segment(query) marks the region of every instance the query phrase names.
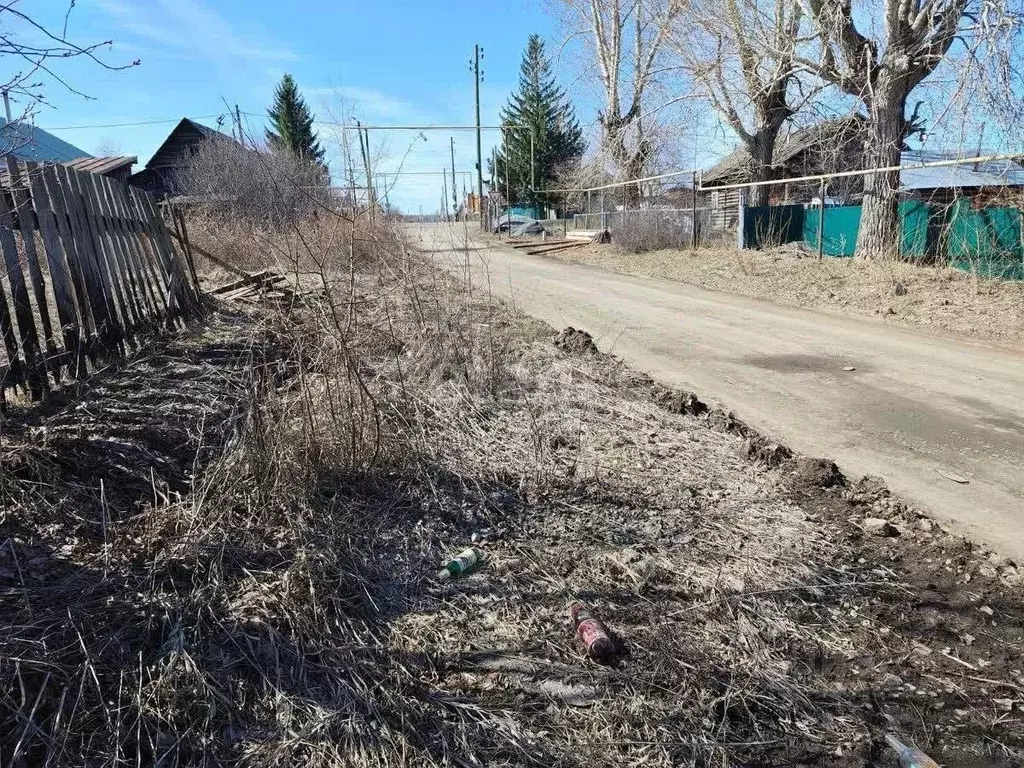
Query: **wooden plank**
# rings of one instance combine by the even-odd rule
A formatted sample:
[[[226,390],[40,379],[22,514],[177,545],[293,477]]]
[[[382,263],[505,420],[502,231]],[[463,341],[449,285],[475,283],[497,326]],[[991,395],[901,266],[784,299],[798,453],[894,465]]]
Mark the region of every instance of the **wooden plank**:
[[[26,161],[26,174],[31,192],[33,205],[36,212],[42,237],[64,343],[64,349],[75,354],[75,376],[84,377],[88,372],[85,353],[85,340],[79,318],[69,267],[65,260],[56,226],[54,213],[37,164],[32,161]]]
[[[581,242],[566,243],[560,244],[554,247],[541,248],[533,250],[528,250],[524,252],[528,255],[543,255],[572,249],[582,247],[588,244],[588,243],[580,241]]]
[[[141,231],[139,223],[133,211],[128,208],[127,202],[119,193],[124,189],[124,185],[116,185],[106,179],[98,178],[96,184],[102,188],[117,219],[117,226],[122,230],[126,246],[130,250],[139,274],[143,280],[151,300],[154,304],[155,310],[154,320],[162,320],[168,316],[168,304],[167,287],[163,279],[162,271],[157,265],[149,244]]]
[[[101,262],[105,265],[119,300],[121,311],[121,335],[126,340],[131,339],[133,330],[143,322],[141,310],[133,294],[129,278],[119,260],[100,214],[97,210],[90,180],[85,172],[72,171],[70,175],[77,192],[80,194],[85,211],[87,225],[92,235],[94,247]]]
[[[183,251],[192,280],[191,285],[197,293],[201,292],[200,281],[194,263],[194,259],[186,223],[184,211],[179,208],[173,207],[170,210],[176,224],[176,229],[180,229],[179,243],[183,243]],[[168,227],[168,232],[173,231]]]
[[[68,224],[80,260],[85,271],[96,323],[96,331],[104,353],[118,351],[121,343],[120,328],[113,292],[113,286],[95,251],[94,244],[85,219],[82,201],[73,181],[69,169],[63,166],[50,167],[54,179],[62,193]]]
[[[98,184],[104,188],[126,238],[126,243],[132,250],[136,257],[142,274],[145,278],[153,296],[159,316],[164,317],[168,316],[168,285],[144,235],[141,225],[124,192],[125,186],[105,179],[97,179]]]
[[[94,174],[85,174],[82,180],[88,191],[98,218],[102,224],[111,248],[121,267],[122,271],[127,277],[129,292],[133,297],[140,312],[139,317],[140,325],[145,325],[155,319],[156,307],[137,270],[137,266],[125,251],[121,232],[115,225],[105,198],[102,194]]]
[[[50,317],[45,278],[40,266],[42,262],[37,251],[35,237],[36,228],[33,221],[35,216],[27,183],[23,179],[17,160],[9,154],[6,159],[11,187],[13,211],[19,214],[17,218],[25,252],[27,267],[42,331],[42,340],[50,352],[56,350],[52,321]]]
[[[4,194],[0,190],[0,244],[11,290],[11,298],[17,323],[17,330],[26,365],[29,370],[28,378],[33,398],[37,398],[48,388],[35,321],[30,303],[24,274],[21,267],[16,240],[13,233],[13,217]],[[12,350],[7,341],[7,327],[2,328],[9,363],[17,368],[19,357],[17,343]],[[3,304],[3,313],[6,317],[6,325],[11,327],[11,319],[5,298]],[[10,327],[11,338],[14,339],[14,328]]]
[[[189,244],[192,250],[227,271],[245,278],[248,274],[243,270],[228,263],[217,257],[213,256],[210,252],[190,241]],[[168,230],[168,234],[184,248],[181,236],[172,230]]]
[[[198,301],[198,296],[186,275],[184,266],[173,246],[167,226],[156,205],[153,196],[142,193],[134,194],[139,210],[148,228],[148,233],[161,261],[165,273],[183,312]]]
[[[259,272],[248,275],[241,279],[215,287],[209,293],[216,295],[227,293],[241,287],[266,281],[278,282],[278,278],[285,279],[283,275],[276,274],[271,270],[267,269]]]
[[[200,305],[199,296],[186,278],[180,261],[175,252],[166,226],[156,207],[153,197],[131,187],[129,191],[148,226],[148,233],[156,251],[159,256],[169,283],[170,293],[176,303],[176,310],[184,315],[195,314]]]
[[[6,353],[8,363],[0,375],[0,392],[5,388],[13,386],[22,382],[22,368],[19,356],[19,349],[2,282],[0,282],[0,333]],[[7,236],[12,238],[8,229]]]
[[[53,212],[56,231],[69,272],[71,285],[74,292],[79,314],[80,327],[85,341],[85,352],[94,365],[98,362],[96,346],[98,341],[97,322],[102,322],[104,307],[92,305],[96,302],[96,291],[91,283],[95,282],[90,270],[84,262],[84,256],[79,254],[78,245],[69,225],[68,215],[64,199],[64,191],[59,183],[51,165],[44,165],[40,169],[41,180]]]

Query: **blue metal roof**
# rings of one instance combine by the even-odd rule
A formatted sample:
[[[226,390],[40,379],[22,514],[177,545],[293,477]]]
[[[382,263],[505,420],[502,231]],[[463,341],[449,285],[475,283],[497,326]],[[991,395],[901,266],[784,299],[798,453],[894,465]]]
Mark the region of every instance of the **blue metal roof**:
[[[10,153],[20,159],[41,162],[65,162],[85,157],[91,157],[88,153],[38,127],[23,121],[12,121],[9,125],[4,118],[0,117],[0,153]]]
[[[995,186],[1024,186],[1024,167],[1011,160],[1004,160],[956,165],[902,170],[900,174],[900,186],[902,190],[947,189],[988,187]],[[963,154],[920,151],[908,151],[901,154],[901,165],[909,165],[963,158]]]

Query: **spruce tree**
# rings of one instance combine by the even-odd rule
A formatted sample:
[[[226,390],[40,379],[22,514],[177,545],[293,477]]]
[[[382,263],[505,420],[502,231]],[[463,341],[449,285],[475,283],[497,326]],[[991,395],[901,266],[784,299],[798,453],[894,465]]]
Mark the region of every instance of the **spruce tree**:
[[[556,83],[540,35],[534,34],[529,37],[522,61],[518,89],[510,98],[501,115],[503,129],[503,144],[497,155],[496,179],[502,194],[511,196],[510,204],[558,205],[561,199],[558,195],[545,194],[543,190],[553,184],[558,169],[579,159],[583,154],[586,146],[572,106],[565,93]],[[533,135],[536,182],[536,195],[531,190],[531,130]]]
[[[312,127],[313,117],[291,74],[285,74],[275,90],[273,103],[268,112],[272,124],[266,131],[266,140],[273,150],[287,150],[318,165],[324,165],[324,150],[320,147],[318,138]]]

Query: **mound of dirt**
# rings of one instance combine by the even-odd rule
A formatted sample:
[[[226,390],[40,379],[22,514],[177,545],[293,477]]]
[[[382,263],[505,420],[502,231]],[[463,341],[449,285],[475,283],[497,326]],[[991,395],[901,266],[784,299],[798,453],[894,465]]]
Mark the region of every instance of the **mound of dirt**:
[[[791,486],[797,491],[808,491],[846,485],[846,480],[840,469],[832,460],[825,458],[817,458],[800,456],[795,459],[791,482]]]
[[[776,467],[792,457],[792,451],[787,447],[758,434],[754,434],[744,440],[740,449],[741,455],[751,461],[758,462],[770,468]]]
[[[654,395],[655,401],[664,409],[670,413],[677,414],[685,414],[697,416],[707,413],[708,406],[693,393],[684,390],[658,389]]]
[[[553,342],[557,348],[570,355],[590,355],[595,354],[599,351],[590,334],[582,330],[567,327],[556,335]]]

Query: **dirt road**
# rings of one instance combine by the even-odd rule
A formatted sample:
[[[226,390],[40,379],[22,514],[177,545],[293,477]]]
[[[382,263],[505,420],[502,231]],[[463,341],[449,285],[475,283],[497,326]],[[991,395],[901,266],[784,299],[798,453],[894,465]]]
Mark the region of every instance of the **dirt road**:
[[[512,300],[521,309],[559,328],[571,325],[592,332],[602,351],[613,353],[664,382],[693,389],[705,399],[718,402],[799,452],[834,458],[848,475],[881,475],[893,490],[970,536],[1024,562],[1024,354],[1007,349],[892,328],[871,321],[785,307],[669,281],[631,277],[531,256],[475,242],[453,254],[452,247],[466,244],[465,229],[425,224],[409,229],[413,243],[452,268],[466,269],[467,257],[475,281]]]

